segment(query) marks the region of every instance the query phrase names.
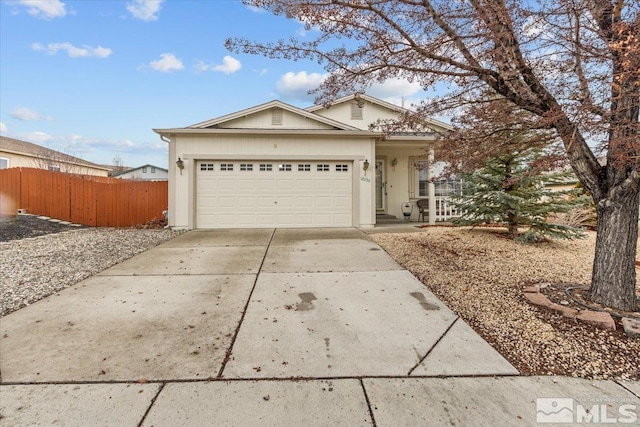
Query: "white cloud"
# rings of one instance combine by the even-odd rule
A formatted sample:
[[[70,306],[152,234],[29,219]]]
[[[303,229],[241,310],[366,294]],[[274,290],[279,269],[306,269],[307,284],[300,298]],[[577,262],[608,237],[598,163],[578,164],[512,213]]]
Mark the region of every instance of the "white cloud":
[[[8,130],[6,125],[2,122],[0,122],[0,133],[6,133]]]
[[[103,46],[93,47],[89,46],[77,47],[67,41],[63,43],[50,43],[45,46],[40,43],[33,43],[31,47],[36,51],[44,51],[51,55],[56,55],[60,51],[66,51],[69,57],[75,58],[84,57],[90,57],[105,58],[111,55],[113,49],[101,47]]]
[[[222,72],[226,74],[231,74],[241,69],[242,65],[238,60],[228,55],[223,58],[223,64],[214,66],[212,70]]]
[[[411,102],[418,101],[415,99],[411,99],[412,96],[418,94],[422,89],[420,83],[415,81],[413,82],[398,78],[391,78],[382,83],[375,82],[366,91],[367,94],[405,108],[409,108]]]
[[[54,137],[44,132],[36,131],[34,132],[27,133],[22,135],[22,138],[26,140],[37,144],[41,144],[50,141]]]
[[[53,118],[49,116],[43,116],[37,112],[33,110],[23,107],[17,107],[12,111],[11,116],[16,119],[23,121],[30,121],[49,120],[53,120]]]
[[[134,0],[127,3],[126,9],[131,13],[133,17],[145,21],[153,21],[158,19],[157,15],[161,9],[161,5],[165,0]]]
[[[161,59],[156,61],[150,61],[149,66],[154,70],[164,72],[168,72],[176,70],[183,70],[184,66],[181,60],[177,58],[174,54],[168,53],[164,53],[160,55]]]
[[[59,0],[19,0],[10,3],[21,5],[26,7],[29,14],[36,17],[44,19],[50,19],[58,17],[62,17],[66,15],[65,3],[63,3]]]
[[[265,13],[267,9],[263,9],[259,7],[252,5],[245,5],[246,8],[255,13]]]
[[[236,59],[228,55],[223,58],[223,62],[219,65],[207,64],[205,62],[201,61],[198,62],[195,67],[196,72],[213,71],[221,72],[228,75],[236,72],[242,68],[241,62]]]
[[[277,92],[286,99],[309,100],[308,92],[318,87],[330,74],[326,74],[312,73],[308,74],[304,71],[302,71],[297,73],[289,72],[281,76],[276,85]]]

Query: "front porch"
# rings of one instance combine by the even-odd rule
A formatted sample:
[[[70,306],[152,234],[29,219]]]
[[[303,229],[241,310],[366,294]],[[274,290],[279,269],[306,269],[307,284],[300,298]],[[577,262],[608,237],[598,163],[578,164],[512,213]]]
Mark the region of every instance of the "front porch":
[[[412,140],[410,144],[405,143],[401,145],[395,142],[376,145],[375,177],[376,223],[393,220],[422,223],[433,225],[439,222],[445,222],[459,216],[458,211],[450,204],[451,195],[460,191],[460,181],[454,178],[432,179],[441,173],[444,164],[434,163],[433,151],[423,147],[416,146]],[[416,204],[420,200],[427,200],[422,209]]]

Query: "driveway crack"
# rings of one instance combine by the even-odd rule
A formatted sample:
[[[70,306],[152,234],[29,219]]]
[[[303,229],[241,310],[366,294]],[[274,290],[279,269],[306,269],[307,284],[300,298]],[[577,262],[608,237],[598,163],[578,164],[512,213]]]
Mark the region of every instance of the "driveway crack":
[[[244,307],[241,317],[234,334],[219,371],[216,378],[222,378],[223,373],[226,366],[228,362],[231,358],[232,352],[241,327],[244,321],[245,317],[247,311],[258,280],[273,238],[277,229],[274,229],[266,246],[264,254],[261,262],[255,277],[254,282],[247,300]]]

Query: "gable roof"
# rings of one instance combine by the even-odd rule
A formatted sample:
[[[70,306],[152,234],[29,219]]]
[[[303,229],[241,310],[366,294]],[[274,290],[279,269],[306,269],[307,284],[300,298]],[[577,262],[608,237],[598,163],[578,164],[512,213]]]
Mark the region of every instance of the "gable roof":
[[[312,120],[331,126],[339,130],[360,130],[357,128],[337,121],[291,105],[278,100],[274,100],[269,102],[265,103],[226,115],[188,126],[187,129],[203,129],[216,127],[221,124],[239,118],[274,108],[279,108]]]
[[[6,137],[4,136],[0,136],[0,151],[3,151],[35,158],[55,160],[55,161],[65,163],[97,169],[101,170],[110,171],[112,168],[97,164],[42,146],[29,142]]]
[[[168,169],[149,164],[145,164],[147,165],[142,165],[138,167],[128,169],[121,172],[113,175],[113,177],[116,177],[122,175],[131,173],[142,169],[147,167],[152,168],[166,172],[168,172]]]
[[[372,96],[365,94],[351,94],[335,100],[330,103],[328,107],[324,105],[315,105],[305,108],[306,111],[312,112],[316,112],[323,109],[328,108],[333,105],[336,105],[354,100],[363,100],[400,113],[409,112],[410,110]],[[426,123],[446,130],[453,130],[452,126],[444,122],[434,119],[428,118],[425,119]]]

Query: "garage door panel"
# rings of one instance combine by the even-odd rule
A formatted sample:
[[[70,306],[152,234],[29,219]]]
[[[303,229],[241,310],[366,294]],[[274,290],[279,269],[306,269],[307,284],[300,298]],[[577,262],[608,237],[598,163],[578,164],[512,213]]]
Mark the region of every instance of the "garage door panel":
[[[341,180],[334,180],[333,183],[333,190],[338,191],[343,191],[350,190],[352,185],[351,180],[348,180],[345,179]]]
[[[224,161],[225,165],[233,163],[233,171],[221,171],[220,162],[206,160],[207,164],[214,164],[214,170],[201,170],[200,165],[196,170],[196,228],[273,227],[352,227],[352,172],[337,171],[335,164],[345,164],[345,162],[324,162],[292,163],[290,171],[280,171],[277,166],[279,162],[273,161],[273,171],[260,170],[258,166],[260,162],[247,160],[234,162]],[[329,170],[317,170],[318,163],[329,165]],[[254,164],[253,170],[241,169],[241,164]]]
[[[339,209],[350,209],[351,205],[351,199],[347,197],[334,197],[333,200],[334,204],[333,207]]]
[[[257,181],[257,188],[262,191],[267,190],[275,191],[276,189],[276,181],[275,179],[266,177],[262,174],[256,174],[256,176],[262,176],[260,177],[262,178]]]
[[[236,180],[229,178],[223,178],[216,180],[216,181],[213,185],[217,186],[217,191],[224,191],[231,192],[236,191],[237,184],[237,180]]]
[[[240,208],[252,208],[257,207],[256,198],[255,196],[238,196],[237,199],[237,206]]]
[[[278,180],[277,183],[277,190],[281,192],[282,191],[290,191],[294,190],[295,182],[293,179],[289,178],[283,177],[283,179]]]
[[[333,189],[333,184],[331,179],[324,178],[320,178],[314,182],[314,190],[318,191],[319,190],[329,191]]]
[[[295,190],[298,192],[307,192],[313,190],[314,181],[311,179],[297,179],[295,182]]]
[[[251,190],[249,191],[255,192],[256,188],[256,180],[254,179],[250,179],[242,178],[237,181],[238,189],[240,191]]]

